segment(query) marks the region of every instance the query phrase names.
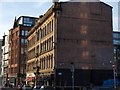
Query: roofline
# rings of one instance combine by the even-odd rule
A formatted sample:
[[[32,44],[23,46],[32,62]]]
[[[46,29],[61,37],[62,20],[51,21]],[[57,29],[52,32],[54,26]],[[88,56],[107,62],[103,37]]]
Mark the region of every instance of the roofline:
[[[37,27],[37,22],[40,26],[46,19],[47,18],[55,11],[53,11],[55,6],[55,4],[54,4],[43,14],[45,15],[40,15],[43,17],[39,17],[36,22],[36,23],[31,29],[28,35],[29,38],[30,34],[34,32]]]
[[[106,3],[102,1],[99,2],[102,3],[110,7],[110,8],[114,8],[113,7]]]
[[[19,16],[16,21],[18,22],[20,19],[20,18],[25,17],[36,19],[38,19],[38,17],[26,16]]]
[[[27,17],[31,18],[38,19],[38,17],[26,16],[19,16],[17,20],[22,17]]]

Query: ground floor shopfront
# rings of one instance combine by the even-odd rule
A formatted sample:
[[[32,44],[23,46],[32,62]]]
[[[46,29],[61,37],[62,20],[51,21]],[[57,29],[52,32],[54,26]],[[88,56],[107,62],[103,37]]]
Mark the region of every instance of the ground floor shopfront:
[[[23,77],[22,75],[18,74],[12,76],[8,76],[9,83],[13,85],[14,86],[22,85],[26,83],[25,82],[26,77],[25,76]]]
[[[111,70],[88,70],[76,69],[73,71],[70,69],[57,69],[53,72],[55,73],[44,75],[46,74],[39,74],[39,75],[36,79],[34,74],[34,78],[29,79],[31,78],[28,79],[32,80],[27,82],[29,84],[35,85],[37,81],[39,85],[46,85],[51,86],[55,88],[57,89],[55,90],[72,90],[73,87],[74,89],[75,90],[80,90],[80,89],[85,87],[89,88],[93,86],[100,86],[102,85],[104,80],[113,79],[113,71]]]
[[[90,88],[96,86],[102,86],[102,85],[104,81],[109,79],[113,79],[113,70],[87,70],[89,69],[85,70],[81,69],[76,69],[73,71],[70,69],[57,69],[55,75],[55,79],[56,77],[55,81],[56,85],[55,83],[56,90],[73,90],[74,87],[74,90],[81,90],[83,88]]]

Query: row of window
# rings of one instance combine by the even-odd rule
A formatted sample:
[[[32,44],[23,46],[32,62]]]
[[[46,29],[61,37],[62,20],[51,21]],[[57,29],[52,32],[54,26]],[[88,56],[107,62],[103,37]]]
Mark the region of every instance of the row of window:
[[[3,49],[2,53],[5,54],[9,52],[9,48],[10,47],[7,46],[3,47],[2,51]]]
[[[8,60],[6,61],[4,61],[3,66],[8,66]]]
[[[27,71],[29,71],[34,70],[32,69],[36,66],[39,66],[41,70],[46,69],[54,68],[53,67],[54,63],[53,65],[54,61],[53,63],[53,55],[48,55],[48,56],[41,58],[40,57],[40,61],[39,59],[35,64],[34,62],[30,63],[29,64],[27,67]]]
[[[27,39],[23,39],[22,37],[21,42],[22,45],[27,44]]]
[[[34,45],[35,43],[35,36],[33,37],[29,40],[28,41],[28,48]]]
[[[11,34],[10,36],[10,40],[15,37],[19,36],[19,31],[15,31],[17,32]]]
[[[18,64],[17,63],[18,58],[12,57],[11,58],[11,59],[9,63],[10,65],[14,64]],[[13,56],[13,55],[12,54],[12,56]]]
[[[8,74],[8,68],[4,67],[3,71],[4,75]]]
[[[27,36],[28,35],[28,31],[26,30],[21,30],[21,31],[20,35],[23,36]],[[19,31],[17,31],[11,35],[12,37],[10,38],[13,38],[19,36]]]
[[[42,38],[46,36],[48,34],[53,31],[53,26],[54,28],[53,24],[54,26],[53,21],[52,19],[52,21],[48,23],[45,27],[41,29],[40,35],[41,37],[39,38]]]
[[[32,37],[33,38],[29,40],[28,43],[28,47],[30,47],[35,44],[35,41],[37,41],[41,39],[47,35],[48,34],[52,32],[53,30],[53,20],[51,21],[45,26],[36,32],[36,36]]]
[[[8,54],[4,54],[6,55],[2,55],[2,60],[7,60],[8,58]]]
[[[39,65],[41,70],[42,69],[53,68],[53,62],[54,64],[53,59],[53,55],[48,55],[50,56],[47,56],[43,58],[40,59],[40,62],[38,62],[38,67]]]
[[[30,26],[30,27],[34,25],[36,20],[37,19],[33,19],[28,17],[24,17],[23,20],[23,25],[26,26]]]
[[[113,32],[113,38],[120,39],[120,33],[116,32],[118,33]]]
[[[53,48],[53,36],[51,37],[42,43],[41,44],[41,50],[40,48],[42,54],[44,52],[50,50]]]
[[[21,47],[21,54],[23,54],[27,53],[27,48],[25,47]]]
[[[17,67],[13,67],[15,68],[12,67],[10,69],[9,67],[9,72],[10,74],[17,73]]]
[[[52,32],[53,30],[53,20],[51,21],[45,26],[38,31],[36,35],[37,39],[37,42],[40,38],[41,39],[47,35],[48,34]]]
[[[45,41],[40,44],[40,49],[38,44],[37,48],[36,46],[36,51],[39,55],[39,53],[43,53],[49,50],[53,49],[53,36],[51,37]],[[35,57],[35,48],[33,49],[32,50],[28,52],[28,59],[31,59]]]
[[[32,50],[28,52],[28,60],[34,58],[35,56],[35,48],[33,49]]]
[[[114,39],[113,42],[113,44],[117,44],[120,45],[120,39]]]
[[[21,33],[22,36],[27,36],[28,35],[28,31],[26,30],[22,30]]]

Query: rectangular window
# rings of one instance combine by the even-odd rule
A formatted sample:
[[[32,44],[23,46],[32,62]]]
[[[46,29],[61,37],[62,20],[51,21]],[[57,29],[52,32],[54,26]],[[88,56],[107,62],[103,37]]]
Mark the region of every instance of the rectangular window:
[[[42,51],[42,46],[43,44],[41,42],[40,47],[40,54]]]
[[[23,24],[25,26],[33,26],[35,22],[35,19],[32,19],[28,17],[24,17]]]
[[[113,37],[116,38],[118,38],[118,34],[114,33],[113,32]]]
[[[25,39],[25,44],[27,44],[27,39]]]
[[[53,19],[51,23],[52,24],[51,27],[51,31],[53,31],[54,25]]]
[[[39,53],[39,46],[37,46],[37,53]]]
[[[24,22],[29,22],[30,18],[25,17],[24,20]]]
[[[28,35],[28,31],[26,29],[25,31],[25,36],[27,36]]]
[[[39,39],[39,30],[36,35],[37,35],[37,42]]]
[[[24,32],[26,31],[22,30],[21,35],[24,36]]]
[[[24,50],[21,46],[21,54],[25,53],[24,52]]]
[[[113,40],[113,43],[116,44],[120,44],[120,40]]]
[[[19,32],[17,30],[16,35],[17,36],[19,36]]]
[[[23,39],[21,39],[21,44],[25,44],[25,40]]]

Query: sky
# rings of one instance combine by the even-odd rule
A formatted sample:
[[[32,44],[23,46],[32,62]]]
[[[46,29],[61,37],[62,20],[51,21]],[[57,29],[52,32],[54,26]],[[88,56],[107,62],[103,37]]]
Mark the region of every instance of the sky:
[[[19,18],[17,17],[21,16],[29,16],[38,17],[43,14],[51,7],[52,3],[52,1],[48,0],[16,0],[18,1],[14,0],[0,0],[0,39],[2,39],[2,37],[4,34],[5,33],[7,34],[10,29],[12,28],[14,21],[15,17]],[[106,3],[113,7],[113,30],[116,31],[118,30],[118,4],[119,0],[101,0],[101,1]]]

